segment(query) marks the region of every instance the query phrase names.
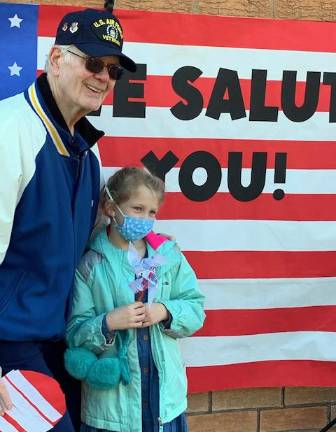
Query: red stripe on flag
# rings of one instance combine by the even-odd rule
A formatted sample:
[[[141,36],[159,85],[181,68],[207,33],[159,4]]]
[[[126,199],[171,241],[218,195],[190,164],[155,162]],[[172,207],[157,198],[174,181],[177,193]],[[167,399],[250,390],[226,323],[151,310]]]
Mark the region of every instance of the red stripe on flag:
[[[329,277],[336,277],[336,251],[320,251],[316,252],[304,251],[297,252],[287,251],[216,251],[212,252],[196,251],[184,251],[185,255],[197,274],[198,278],[204,279],[253,278],[290,278]]]
[[[336,306],[313,306],[308,307],[273,308],[269,309],[244,309],[234,310],[230,309],[212,310],[207,310],[205,324],[194,336],[234,336],[283,332],[308,331],[325,331],[336,332]],[[335,319],[326,319],[327,316]]]
[[[266,193],[261,194],[257,199],[249,202],[242,202],[235,199],[228,193],[217,193],[205,202],[190,201],[184,194],[176,192],[167,192],[165,196],[165,200],[158,214],[158,219],[199,220],[209,219],[214,220],[265,220],[302,221],[336,221],[336,194],[304,194],[300,195],[294,194],[287,194],[283,200],[275,201],[272,194]],[[281,188],[281,184],[274,184],[274,190]]]
[[[136,80],[137,84],[143,82],[144,98],[129,98],[130,101],[141,102],[145,102],[147,107],[166,107],[170,108],[180,102],[185,103],[183,98],[174,92],[171,81],[173,79],[169,76],[147,76],[146,81]],[[265,106],[272,107],[276,107],[282,112],[281,97],[282,88],[280,81],[267,81],[266,90]],[[203,99],[203,108],[208,107],[210,97],[212,93],[216,78],[205,78],[201,77],[189,85],[199,90]],[[330,108],[330,86],[321,85],[318,105],[316,109],[317,112],[329,112]],[[251,80],[241,79],[240,85],[244,102],[244,106],[245,110],[250,110]],[[306,84],[298,81],[296,89],[296,98],[295,102],[298,107],[303,106]],[[113,103],[113,97],[110,93],[104,101],[105,106]],[[227,94],[223,94],[223,99],[228,99]],[[229,114],[222,114],[223,116]]]
[[[58,25],[64,15],[70,12],[80,10],[85,8],[77,6],[69,6],[47,5],[39,5],[38,33],[39,36],[44,36],[55,37]]]
[[[229,365],[214,366],[192,367],[187,368],[187,372],[189,383],[188,393],[223,390],[225,388],[272,387],[305,386],[336,386],[336,362],[320,361],[283,361],[268,361]]]
[[[187,45],[250,48],[265,48],[272,49],[335,52],[335,28],[334,23],[322,22],[311,22],[291,20],[283,20],[279,21],[267,19],[243,18],[200,15],[128,10],[121,10],[116,9],[115,13],[119,18],[123,26],[126,42],[142,42]],[[63,15],[71,11],[83,9],[77,6],[65,7],[49,5],[40,5],[38,34],[45,36],[54,36],[57,26]],[[195,31],[195,29],[211,29],[204,38],[204,31]]]
[[[180,96],[175,93],[172,87],[171,81],[171,77],[160,77],[150,76],[145,83],[144,88],[145,91],[144,96],[147,106],[161,106],[172,107],[177,103],[184,100]],[[281,101],[281,82],[277,81],[267,81],[266,91],[265,106],[271,106],[278,107],[280,112],[282,110]],[[215,78],[200,78],[189,84],[199,90],[203,97],[204,102],[203,107],[208,107],[210,98],[215,82]],[[326,112],[330,111],[330,86],[321,86],[318,106],[316,110]],[[240,84],[243,97],[245,110],[250,110],[251,80],[241,79]],[[301,106],[304,101],[305,90],[306,86],[304,82],[298,82],[296,90],[296,102],[297,106]],[[223,97],[223,99],[228,99],[227,93]]]
[[[243,152],[242,168],[252,168],[252,153],[257,152],[267,152],[267,168],[274,168],[275,154],[281,152],[287,153],[291,156],[287,158],[287,169],[336,169],[335,153],[336,149],[336,141],[313,141],[257,140],[182,138],[120,137],[106,136],[99,141],[99,148],[103,166],[112,167],[130,166],[131,165],[140,166],[142,158],[152,150],[159,160],[169,151],[173,152],[178,159],[175,167],[180,167],[185,159],[192,153],[198,151],[205,151],[211,153],[219,162],[224,169],[228,166],[228,152]]]

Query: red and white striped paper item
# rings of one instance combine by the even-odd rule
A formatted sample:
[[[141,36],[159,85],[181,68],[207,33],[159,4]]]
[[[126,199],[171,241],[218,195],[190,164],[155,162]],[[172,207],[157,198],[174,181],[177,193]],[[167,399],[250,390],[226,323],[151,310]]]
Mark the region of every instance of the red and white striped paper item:
[[[46,432],[53,428],[55,424],[59,422],[64,414],[66,408],[64,395],[57,381],[54,379],[41,373],[30,371],[11,370],[3,379],[9,392],[13,405],[12,409],[7,412],[3,417],[0,417],[0,432]]]

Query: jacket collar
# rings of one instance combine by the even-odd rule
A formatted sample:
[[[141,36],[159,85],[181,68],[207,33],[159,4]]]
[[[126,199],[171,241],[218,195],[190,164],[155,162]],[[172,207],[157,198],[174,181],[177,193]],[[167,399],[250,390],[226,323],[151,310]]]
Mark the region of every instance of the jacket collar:
[[[61,113],[54,99],[47,79],[47,75],[44,72],[28,90],[28,96],[33,107],[41,119],[50,134],[59,153],[65,156],[69,156],[67,145],[65,145],[72,141],[69,138],[65,144],[64,135],[71,137],[71,134]],[[75,124],[75,134],[79,134],[87,144],[91,148],[104,134],[102,131],[98,130],[84,117]]]

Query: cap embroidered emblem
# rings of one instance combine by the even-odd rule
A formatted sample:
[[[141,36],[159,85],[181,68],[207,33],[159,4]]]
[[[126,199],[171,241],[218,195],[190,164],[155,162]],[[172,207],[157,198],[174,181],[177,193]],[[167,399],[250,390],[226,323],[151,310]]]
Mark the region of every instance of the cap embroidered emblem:
[[[68,27],[68,23],[65,22],[63,25],[62,29],[63,31],[67,31]]]
[[[107,19],[100,19],[92,22],[91,27],[94,32],[99,39],[108,42],[110,42],[118,47],[122,47],[123,37],[122,29],[116,19],[110,18],[111,19],[105,18]]]
[[[111,25],[108,25],[106,29],[106,33],[113,38],[116,39],[118,36],[117,30]]]
[[[71,33],[75,33],[78,29],[78,22],[75,22],[71,23],[71,24],[69,29]]]

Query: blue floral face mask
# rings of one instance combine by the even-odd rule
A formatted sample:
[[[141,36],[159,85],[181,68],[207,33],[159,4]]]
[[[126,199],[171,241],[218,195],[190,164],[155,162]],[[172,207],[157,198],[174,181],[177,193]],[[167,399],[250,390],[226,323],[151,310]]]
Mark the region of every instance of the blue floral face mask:
[[[115,226],[114,226],[124,239],[128,241],[134,241],[139,240],[143,238],[150,232],[151,232],[154,224],[155,219],[137,217],[124,214],[118,205],[115,203],[116,206],[123,217],[123,221],[120,225],[114,217]],[[105,187],[107,194],[112,201],[114,201],[107,187]]]
[[[117,206],[124,219],[122,224],[118,224],[115,219],[115,227],[122,236],[128,241],[134,241],[139,240],[143,238],[153,229],[154,219],[136,217],[128,215],[123,214],[120,208]]]

